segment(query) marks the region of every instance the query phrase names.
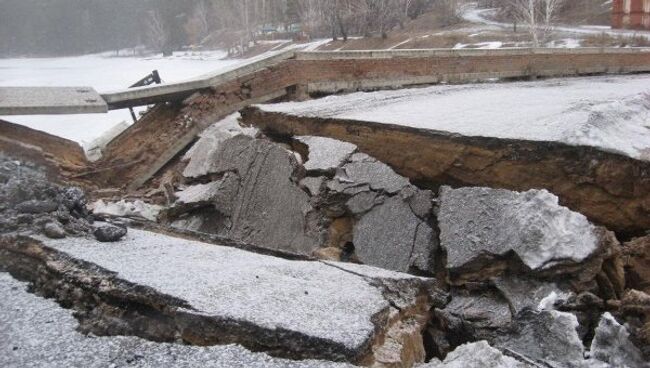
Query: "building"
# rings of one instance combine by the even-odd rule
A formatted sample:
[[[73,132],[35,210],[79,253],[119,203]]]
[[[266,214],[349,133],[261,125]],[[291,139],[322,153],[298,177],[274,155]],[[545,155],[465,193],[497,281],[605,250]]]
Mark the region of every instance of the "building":
[[[650,30],[650,0],[614,0],[613,5],[612,28],[638,29],[643,29]]]

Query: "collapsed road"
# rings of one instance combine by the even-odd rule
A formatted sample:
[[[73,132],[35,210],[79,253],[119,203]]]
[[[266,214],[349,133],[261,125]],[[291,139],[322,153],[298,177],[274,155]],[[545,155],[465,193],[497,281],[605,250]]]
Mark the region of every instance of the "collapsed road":
[[[241,96],[239,80],[232,95],[206,90],[178,102],[155,105],[145,117],[108,144],[99,163],[89,164],[76,144],[3,121],[0,126],[0,289],[7,297],[0,304],[2,366],[38,365],[47,356],[51,366],[100,366],[98,359],[122,366],[171,365],[306,367],[370,366],[377,367],[650,367],[650,223],[648,152],[648,76],[634,75],[428,88],[335,96],[312,101],[243,107],[267,99],[251,79],[248,96]],[[270,100],[292,93],[288,99],[302,99],[326,86],[317,82],[310,87],[285,89]],[[524,102],[544,93],[534,115]],[[457,104],[477,113],[452,115]],[[503,105],[487,108],[495,103],[481,94],[498,96]],[[272,68],[260,72],[276,76],[285,72]],[[299,62],[300,58],[321,59],[313,53],[286,62]],[[373,83],[349,89],[376,88]],[[504,108],[514,119],[502,119]],[[432,115],[435,104],[445,107]],[[348,63],[341,54],[336,63]]]

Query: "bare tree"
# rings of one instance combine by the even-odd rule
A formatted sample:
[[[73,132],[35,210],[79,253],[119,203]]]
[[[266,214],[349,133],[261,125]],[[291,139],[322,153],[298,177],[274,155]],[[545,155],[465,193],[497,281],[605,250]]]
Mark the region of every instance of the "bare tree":
[[[152,10],[148,12],[147,32],[147,36],[149,43],[151,47],[158,51],[162,51],[167,43],[168,39],[168,34],[166,30],[164,21],[162,16],[160,12],[156,10]]]
[[[510,0],[509,4],[513,15],[516,21],[524,25],[530,34],[533,47],[540,47],[540,40],[547,42],[553,31],[553,25],[560,10],[564,4],[564,0]]]
[[[543,5],[544,11],[544,19],[543,34],[546,41],[553,31],[553,25],[555,22],[560,9],[564,6],[565,0],[541,0]]]
[[[201,44],[204,39],[208,36],[210,29],[209,16],[209,12],[205,2],[203,1],[199,1],[194,8],[184,27],[186,33],[192,44]]]
[[[540,0],[510,0],[510,5],[514,17],[517,22],[523,24],[527,27],[530,34],[533,47],[539,47],[539,26],[538,22],[539,18],[538,9]]]

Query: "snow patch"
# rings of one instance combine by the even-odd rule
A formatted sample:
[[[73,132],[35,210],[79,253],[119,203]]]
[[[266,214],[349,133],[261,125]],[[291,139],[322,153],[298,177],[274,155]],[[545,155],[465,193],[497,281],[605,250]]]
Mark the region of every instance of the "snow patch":
[[[129,202],[125,200],[122,200],[118,202],[106,202],[103,200],[99,200],[89,205],[90,210],[97,215],[103,215],[119,217],[125,217],[142,218],[151,221],[157,221],[158,216],[164,207],[161,206],[148,204],[140,200]]]

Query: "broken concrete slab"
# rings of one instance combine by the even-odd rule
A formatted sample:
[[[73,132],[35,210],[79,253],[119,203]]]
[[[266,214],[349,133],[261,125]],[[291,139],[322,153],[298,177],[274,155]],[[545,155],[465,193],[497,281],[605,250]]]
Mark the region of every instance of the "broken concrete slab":
[[[472,291],[460,289],[451,289],[451,301],[444,308],[435,310],[437,325],[433,327],[442,332],[449,346],[456,346],[470,341],[483,340],[491,341],[495,339],[498,331],[507,328],[513,319],[508,303],[496,292],[489,289],[481,291]]]
[[[356,145],[349,143],[329,138],[312,136],[300,136],[294,138],[307,146],[309,151],[308,158],[305,163],[305,169],[309,171],[326,172],[333,172],[347,161],[347,160],[357,149]]]
[[[36,115],[75,114],[108,113],[108,105],[100,95],[91,87],[0,87],[0,115]]]
[[[502,333],[492,341],[493,345],[501,349],[508,349],[538,361],[561,365],[572,362],[582,361],[584,357],[584,347],[577,331],[579,324],[575,314],[555,311],[536,311],[528,309],[517,315],[509,331]]]
[[[337,173],[334,179],[344,184],[345,187],[357,186],[363,184],[368,184],[372,190],[379,191],[383,191],[387,193],[394,194],[410,184],[409,180],[406,177],[396,174],[392,168],[374,158],[362,153],[356,153],[351,156],[350,162],[345,165]]]
[[[448,355],[443,362],[436,359],[428,364],[420,366],[422,368],[514,368],[533,368],[533,366],[519,361],[511,357],[505,355],[500,351],[492,347],[485,341],[476,342],[465,344],[460,346]]]
[[[188,150],[183,159],[189,162],[183,172],[183,176],[190,178],[196,178],[210,174],[210,164],[218,150],[222,142],[237,135],[244,135],[254,137],[258,134],[257,128],[247,128],[240,126],[239,121],[240,116],[239,113],[235,113],[213,124],[200,134],[197,142]]]
[[[454,273],[462,273],[469,270],[479,271],[483,269],[485,277],[494,272],[486,272],[488,263],[493,268],[498,268],[498,260],[506,258],[512,253],[529,269],[535,272],[541,272],[563,265],[573,265],[580,264],[600,251],[605,240],[604,231],[591,224],[586,217],[558,204],[558,198],[545,190],[533,190],[521,193],[507,190],[484,188],[467,188],[453,189],[444,186],[440,192],[438,217],[440,230],[441,245],[447,253],[447,268]]]
[[[595,335],[591,345],[591,349],[590,354],[592,359],[598,360],[609,364],[615,367],[634,367],[645,368],[650,367],[650,362],[646,361],[641,352],[630,339],[630,334],[626,327],[622,325],[609,313],[605,313],[602,317],[595,331]]]
[[[505,276],[494,279],[492,282],[509,304],[513,315],[517,315],[525,309],[537,309],[541,310],[554,306],[547,304],[552,304],[553,300],[547,299],[550,295],[554,295],[558,297],[564,294],[566,299],[570,294],[564,292],[553,283],[520,277]]]
[[[492,187],[523,191],[545,188],[559,196],[566,206],[587,216],[592,222],[601,224],[614,231],[634,236],[642,235],[650,226],[650,186],[647,179],[647,174],[650,163],[584,146],[575,146],[545,141],[541,142],[480,136],[470,137],[440,131],[393,125],[387,125],[357,120],[313,117],[308,114],[297,116],[268,111],[267,106],[246,108],[242,113],[245,122],[256,126],[269,135],[318,135],[347,141],[358,146],[360,150],[391,166],[394,170],[416,182],[435,188],[443,185]]]
[[[219,220],[212,224],[205,223],[200,226],[209,232],[275,251],[307,256],[319,248],[319,231],[307,216],[313,209],[309,202],[309,195],[298,186],[296,173],[300,170],[300,165],[293,154],[281,146],[267,140],[255,139],[241,134],[222,141],[209,159],[205,163],[205,172],[223,177],[208,184],[198,184],[178,193],[179,200],[171,212],[171,221],[182,227],[182,224],[176,221],[183,211],[199,206],[211,205],[219,215]],[[197,222],[191,221],[195,228]]]
[[[6,273],[0,273],[0,316],[0,323],[3,327],[0,331],[0,367],[17,367],[36,366],[45,368],[66,367],[82,367],[95,368],[106,367],[110,365],[136,367],[182,367],[199,366],[213,368],[268,368],[293,367],[298,368],[353,367],[347,364],[322,361],[293,361],[273,358],[263,353],[254,353],[236,345],[205,347],[197,347],[178,344],[158,343],[134,337],[92,337],[83,335],[77,331],[78,324],[70,310],[61,307],[53,301],[28,293],[28,285],[14,279]]]
[[[231,214],[233,209],[233,203],[239,189],[239,179],[235,174],[226,173],[222,179],[205,184],[199,184],[187,187],[180,191],[175,193],[177,200],[174,206],[174,210],[179,211],[178,206],[186,209],[208,205],[214,206],[226,214]]]
[[[437,246],[434,231],[429,225],[418,218],[412,211],[408,204],[401,197],[398,196],[386,199],[384,203],[378,206],[361,218],[354,228],[354,236],[353,241],[355,248],[355,252],[362,263],[397,271],[407,272],[412,268],[417,268],[425,272],[433,272],[434,257]]]
[[[0,245],[0,264],[6,269],[38,283],[37,288],[53,294],[66,303],[88,303],[88,296],[96,306],[85,305],[80,317],[84,326],[94,333],[138,335],[162,341],[171,341],[181,337],[184,341],[201,345],[236,343],[261,351],[292,358],[314,358],[358,362],[372,358],[372,351],[385,340],[381,336],[402,318],[393,318],[396,314],[405,318],[424,319],[421,329],[426,323],[429,308],[442,305],[432,297],[432,280],[402,275],[409,287],[389,291],[387,281],[396,277],[385,271],[373,270],[374,274],[365,276],[320,262],[292,261],[131,229],[122,242],[108,245],[84,238],[73,238],[59,241],[41,238],[42,244],[26,239],[4,239]],[[394,293],[408,295],[397,299],[408,302],[399,312],[391,307]],[[140,305],[138,311],[129,310],[128,304],[135,301]],[[147,323],[147,316],[156,316],[156,324]],[[74,292],[67,292],[71,286],[82,288]],[[84,297],[77,301],[80,292]]]

